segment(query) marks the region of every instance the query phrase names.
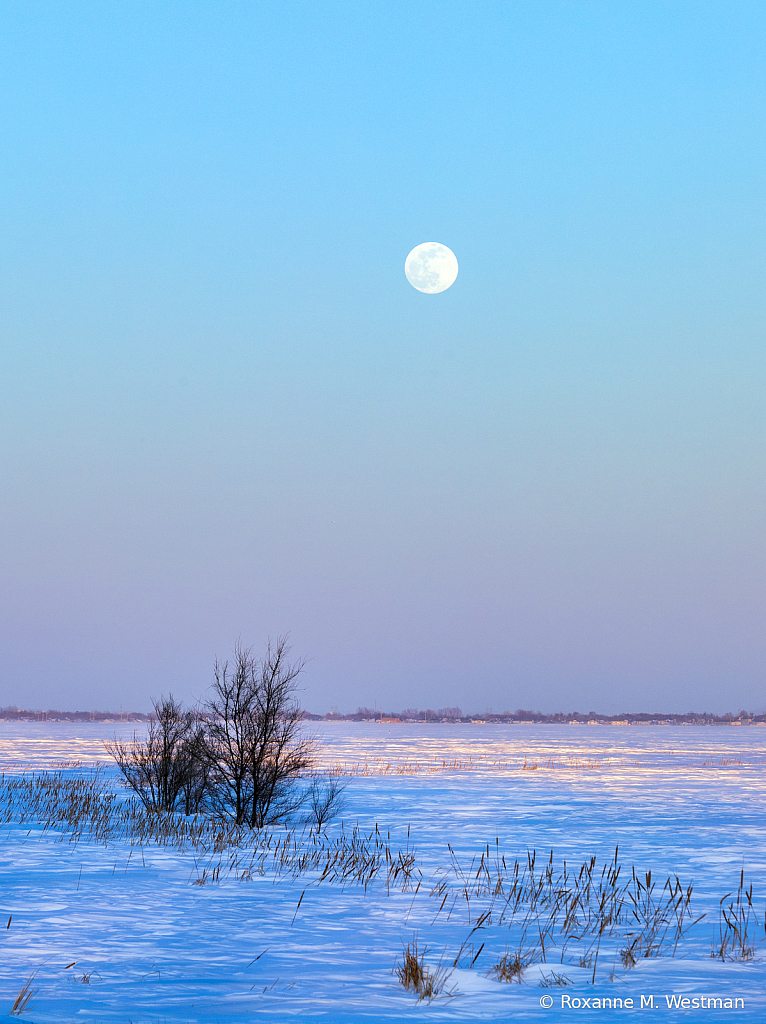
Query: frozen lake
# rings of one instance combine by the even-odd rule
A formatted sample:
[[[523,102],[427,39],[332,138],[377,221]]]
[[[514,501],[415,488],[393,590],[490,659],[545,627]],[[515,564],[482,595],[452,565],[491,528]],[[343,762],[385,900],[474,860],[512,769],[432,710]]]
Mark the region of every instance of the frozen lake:
[[[59,831],[11,820],[2,827],[2,912],[13,920],[3,933],[0,1012],[8,1012],[23,982],[36,970],[34,1008],[22,1017],[32,1021],[216,1022],[279,1021],[300,1015],[341,1022],[408,1019],[424,1015],[435,1020],[570,1019],[575,1000],[619,999],[624,1008],[598,1011],[606,1016],[650,1013],[639,1002],[652,996],[662,1015],[702,1012],[667,1006],[667,998],[743,999],[738,1016],[766,1020],[764,951],[766,727],[625,727],[314,723],[325,764],[349,772],[343,828],[390,834],[390,849],[414,847],[420,890],[403,892],[373,880],[367,888],[269,872],[242,881],[223,870],[214,884],[195,884],[205,867],[200,853],[150,845],[72,843]],[[529,964],[519,985],[496,981],[490,969],[518,939],[493,903],[491,917],[471,934],[489,897],[478,895],[440,907],[442,893],[461,891],[450,847],[462,872],[487,849],[528,864],[528,851],[572,868],[596,856],[598,870],[616,854],[624,876],[650,871],[661,887],[668,875],[693,886],[693,916],[708,915],[685,934],[676,948],[624,968],[615,945],[605,940],[596,976],[559,944],[545,953],[545,964]],[[132,724],[17,723],[0,721],[0,759],[8,772],[59,768],[74,774],[105,758],[102,743],[115,734],[132,735]],[[746,962],[712,959],[720,897],[737,889],[741,870],[752,885],[757,923],[753,958]],[[455,995],[424,1003],[403,989],[392,972],[401,949],[416,936],[429,964],[450,964],[467,941],[469,945],[449,981]],[[735,1010],[704,1008],[708,1019],[727,1019]],[[550,986],[554,972],[569,983]],[[342,829],[338,821],[328,829],[332,838]]]

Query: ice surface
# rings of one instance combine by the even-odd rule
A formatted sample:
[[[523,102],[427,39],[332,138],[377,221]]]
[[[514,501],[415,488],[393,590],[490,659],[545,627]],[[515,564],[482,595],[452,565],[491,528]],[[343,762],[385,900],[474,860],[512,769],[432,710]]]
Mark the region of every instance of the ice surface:
[[[764,955],[766,729],[751,727],[603,727],[317,723],[325,763],[351,770],[342,827],[390,833],[391,850],[414,846],[423,881],[418,893],[387,887],[380,878],[364,888],[317,881],[316,875],[278,876],[272,871],[239,882],[223,868],[218,883],[194,884],[219,855],[118,841],[107,846],[80,841],[39,824],[8,821],[0,829],[0,942],[0,1012],[7,1013],[24,981],[34,972],[34,1008],[21,1017],[33,1022],[201,1022],[288,1021],[299,1017],[347,1023],[376,1020],[570,1020],[573,1015],[644,1016],[639,997],[654,995],[657,1017],[702,1013],[709,1021],[737,1017],[766,1021],[766,971]],[[545,963],[528,965],[520,984],[494,981],[489,970],[512,944],[515,933],[495,916],[471,937],[482,901],[457,901],[449,917],[429,891],[440,878],[458,893],[448,845],[465,868],[488,847],[502,851],[508,863],[535,849],[538,860],[578,866],[594,854],[600,865],[617,854],[624,872],[651,870],[661,884],[669,873],[694,886],[693,909],[708,916],[682,938],[675,957],[642,958],[627,971],[607,939],[595,974],[570,960],[561,965],[559,948],[548,949]],[[131,735],[133,724],[0,722],[0,758],[8,772],[53,768],[70,761],[73,774],[104,758],[102,741],[116,732]],[[759,927],[754,960],[744,963],[710,959],[720,898],[738,886],[741,869],[753,884]],[[426,1004],[402,988],[392,971],[403,947],[416,937],[430,967],[449,967],[464,940],[470,947],[446,981],[453,994]],[[745,1010],[668,1010],[666,994],[745,999]],[[561,1009],[561,997],[635,999],[635,1010]],[[548,987],[556,972],[571,984]]]

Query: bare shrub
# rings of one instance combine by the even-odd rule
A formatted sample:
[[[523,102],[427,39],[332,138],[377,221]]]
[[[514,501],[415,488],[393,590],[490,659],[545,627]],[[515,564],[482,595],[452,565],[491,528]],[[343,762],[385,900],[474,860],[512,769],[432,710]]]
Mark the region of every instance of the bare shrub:
[[[201,711],[185,710],[172,694],[155,701],[147,737],[126,742],[115,738],[105,744],[127,783],[150,812],[184,812],[188,817],[204,810],[214,817],[232,819],[235,825],[260,829],[289,819],[308,802],[318,830],[339,811],[344,785],[332,776],[322,782],[316,776],[307,790],[297,784],[313,770],[314,744],[302,731],[302,712],[295,696],[303,661],[289,662],[286,636],[273,643],[268,641],[264,658],[258,658],[252,650],[237,643],[232,664],[216,662],[212,693]]]
[[[191,713],[190,726],[179,751],[182,773],[183,810],[186,815],[195,815],[206,808],[210,794],[211,782],[211,760],[209,754],[207,723],[197,710]]]
[[[154,713],[150,719],[146,740],[140,740],[134,732],[132,741],[125,742],[116,738],[105,742],[105,748],[115,760],[126,782],[135,792],[149,811],[156,812],[174,811],[182,807],[189,814],[199,810],[206,786],[206,759],[201,751],[204,745],[204,727],[193,711],[183,709],[182,704],[171,695],[153,701]]]
[[[260,829],[287,819],[299,809],[305,799],[296,784],[311,768],[314,750],[311,740],[303,734],[301,726],[302,713],[295,696],[297,688],[296,680],[303,667],[303,661],[289,663],[287,638],[283,636],[274,643],[268,641],[264,658],[258,658],[251,649],[236,644],[233,663],[216,663],[212,695],[204,705],[208,716],[208,745],[211,805],[219,813],[232,816],[236,824]]]
[[[331,774],[327,776],[315,778],[312,782],[306,796],[307,811],[304,821],[320,832],[326,823],[338,815],[344,806],[344,792],[348,783],[341,780],[337,774]]]

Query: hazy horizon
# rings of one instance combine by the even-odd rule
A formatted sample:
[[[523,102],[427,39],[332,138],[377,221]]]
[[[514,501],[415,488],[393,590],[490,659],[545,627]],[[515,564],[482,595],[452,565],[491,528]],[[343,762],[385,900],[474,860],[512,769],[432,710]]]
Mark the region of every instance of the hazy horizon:
[[[658,0],[441,4],[437,16],[410,4],[146,2],[81,7],[43,1],[0,10],[5,49],[0,85],[5,100],[0,401],[1,604],[0,703],[144,709],[161,692],[198,700],[238,639],[260,650],[268,637],[290,632],[294,655],[308,658],[301,697],[306,707],[443,706],[671,712],[681,708],[764,711],[766,324],[764,6],[742,0],[671,6]],[[426,240],[450,246],[461,267],[455,285],[439,295],[420,294],[404,278],[406,254]]]
[[[401,722],[417,724],[420,715],[424,716],[423,721],[428,724],[439,723],[448,720],[456,721],[477,716],[527,718],[531,715],[573,717],[571,716],[616,718],[621,715],[636,716],[667,716],[676,717],[689,716],[725,718],[729,716],[736,721],[740,718],[758,718],[764,716],[753,710],[732,708],[718,713],[702,708],[664,710],[640,708],[622,708],[620,712],[610,713],[599,709],[561,708],[548,711],[539,708],[515,709],[485,707],[447,708],[405,709],[387,705],[381,708],[372,709],[362,706],[344,709],[335,705],[329,709],[301,705],[301,711],[309,715],[336,715],[347,719],[352,716],[364,716],[362,720],[369,721],[381,714],[385,722],[387,716],[401,716]],[[115,722],[118,715],[128,721],[131,714],[148,715],[153,713],[150,700],[149,706],[140,708],[135,706],[76,708],[19,706],[19,702],[0,707],[0,715],[13,709],[14,713],[96,715],[111,715],[108,721]],[[43,719],[42,722],[56,722],[58,719]],[[80,725],[89,721],[79,719]],[[197,707],[202,705],[186,705]]]

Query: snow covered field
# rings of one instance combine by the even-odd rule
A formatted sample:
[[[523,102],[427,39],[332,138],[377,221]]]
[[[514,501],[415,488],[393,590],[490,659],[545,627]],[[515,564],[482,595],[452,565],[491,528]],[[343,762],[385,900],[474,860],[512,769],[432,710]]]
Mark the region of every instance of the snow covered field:
[[[696,1016],[766,1020],[766,843],[765,839],[766,728],[600,727],[319,723],[325,761],[350,771],[343,821],[329,825],[325,849],[348,849],[355,825],[382,859],[367,883],[332,880],[316,867],[301,871],[274,851],[288,836],[277,829],[266,852],[252,838],[241,849],[219,852],[120,839],[98,844],[13,815],[1,827],[0,1014],[8,1013],[22,985],[34,971],[32,1006],[20,1018],[32,1022],[270,1022],[305,1017],[342,1022],[382,1020],[560,1020]],[[101,742],[115,733],[131,734],[131,725],[0,722],[0,755],[7,777],[78,761],[62,770],[68,778],[105,759]],[[616,846],[620,873],[613,894],[636,875],[643,886],[651,869],[655,910],[668,876],[694,888],[680,938],[670,924],[653,935],[630,914],[597,931],[601,870],[614,871]],[[746,960],[711,958],[711,949],[720,948],[719,900],[735,898],[743,869],[746,888],[754,885],[748,940],[754,954]],[[416,939],[430,968],[446,967],[446,993],[428,1003],[402,988],[394,971],[404,946]],[[562,933],[563,910],[546,933],[552,907],[544,893],[585,892],[581,866],[595,857],[590,891],[579,905],[579,926]],[[525,966],[520,983],[495,980],[493,966],[518,951]],[[625,967],[620,953],[635,939],[636,965]],[[529,918],[529,891],[537,886],[539,916]],[[400,851],[407,869],[389,868]]]

